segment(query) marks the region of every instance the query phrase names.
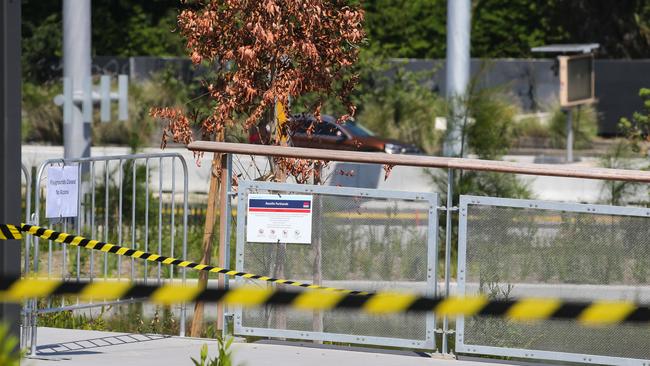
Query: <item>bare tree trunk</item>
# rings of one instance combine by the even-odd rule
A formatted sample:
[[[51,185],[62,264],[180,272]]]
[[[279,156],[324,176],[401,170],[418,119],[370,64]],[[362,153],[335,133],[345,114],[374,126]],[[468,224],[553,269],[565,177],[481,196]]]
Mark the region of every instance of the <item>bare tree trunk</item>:
[[[223,169],[221,155],[214,153],[212,161],[210,183],[208,194],[208,200],[202,244],[202,256],[200,262],[202,264],[210,264],[212,253],[213,241],[219,203],[220,176]],[[200,337],[203,329],[203,321],[204,303],[198,301],[195,306],[189,333],[191,337]],[[198,287],[207,287],[208,273],[205,271],[199,271]],[[223,129],[217,136],[216,141],[224,141]]]

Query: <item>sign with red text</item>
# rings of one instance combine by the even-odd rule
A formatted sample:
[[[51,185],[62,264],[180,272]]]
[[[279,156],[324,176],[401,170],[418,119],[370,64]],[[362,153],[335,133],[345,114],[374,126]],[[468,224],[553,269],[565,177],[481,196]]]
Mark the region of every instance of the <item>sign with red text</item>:
[[[312,196],[308,195],[249,194],[248,199],[248,204],[246,238],[247,242],[270,243],[286,243],[311,244],[312,218]]]

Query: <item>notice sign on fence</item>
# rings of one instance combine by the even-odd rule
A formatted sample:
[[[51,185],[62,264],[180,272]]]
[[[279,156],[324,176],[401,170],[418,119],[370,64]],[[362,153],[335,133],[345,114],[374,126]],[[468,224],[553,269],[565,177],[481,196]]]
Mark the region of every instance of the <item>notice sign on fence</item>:
[[[78,166],[49,166],[47,172],[48,176],[47,181],[46,206],[46,218],[52,218],[75,217],[78,215],[78,197],[79,175],[79,170]]]
[[[312,218],[312,195],[288,195],[268,194],[249,194],[248,203],[246,240],[250,242],[267,243],[288,243],[311,244]]]

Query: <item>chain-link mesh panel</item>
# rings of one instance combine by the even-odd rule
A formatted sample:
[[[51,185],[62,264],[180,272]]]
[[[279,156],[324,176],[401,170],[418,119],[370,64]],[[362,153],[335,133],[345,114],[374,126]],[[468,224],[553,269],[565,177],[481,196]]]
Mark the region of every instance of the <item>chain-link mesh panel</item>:
[[[434,264],[430,259],[428,233],[434,222],[435,209],[430,201],[424,201],[321,194],[313,194],[312,244],[276,244],[245,242],[243,248],[243,271],[340,288],[365,291],[391,289],[433,294],[435,284],[433,268]],[[410,315],[372,316],[350,311],[328,311],[321,314],[309,312],[300,312],[271,308],[261,309],[245,309],[242,314],[242,327],[297,331],[286,338],[302,338],[300,332],[320,332],[360,336],[394,338],[423,341],[433,337],[433,329],[427,329],[427,315]],[[256,189],[245,193],[278,193]],[[288,290],[297,289],[291,286],[282,286]],[[282,195],[292,193],[283,190]],[[318,325],[322,315],[322,327]],[[244,220],[245,216],[241,215],[238,220]],[[318,264],[320,252],[320,271]],[[327,338],[335,341],[337,337]],[[431,320],[429,327],[434,327]]]
[[[621,299],[650,301],[650,236],[648,232],[649,218],[645,217],[551,210],[490,206],[471,204],[461,213],[466,216],[466,267],[465,286],[467,294],[481,292],[497,298],[532,296],[555,297],[578,300]],[[575,322],[545,321],[528,324],[514,323],[507,320],[486,318],[465,319],[462,340],[464,344],[644,359],[650,358],[650,328],[630,325],[592,328],[581,326]]]

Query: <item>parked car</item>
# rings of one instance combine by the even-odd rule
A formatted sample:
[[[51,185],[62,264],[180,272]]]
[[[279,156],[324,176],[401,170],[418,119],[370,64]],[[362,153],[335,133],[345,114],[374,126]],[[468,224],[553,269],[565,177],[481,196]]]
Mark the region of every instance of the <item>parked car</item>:
[[[358,122],[351,120],[338,124],[333,116],[325,115],[321,116],[321,123],[312,116],[308,115],[295,115],[287,123],[289,136],[293,146],[298,147],[376,152],[384,152],[392,154],[421,154],[422,152],[417,146],[396,140],[379,137]],[[270,129],[267,124],[262,123],[250,131],[248,142],[258,144],[268,144],[270,140]]]

